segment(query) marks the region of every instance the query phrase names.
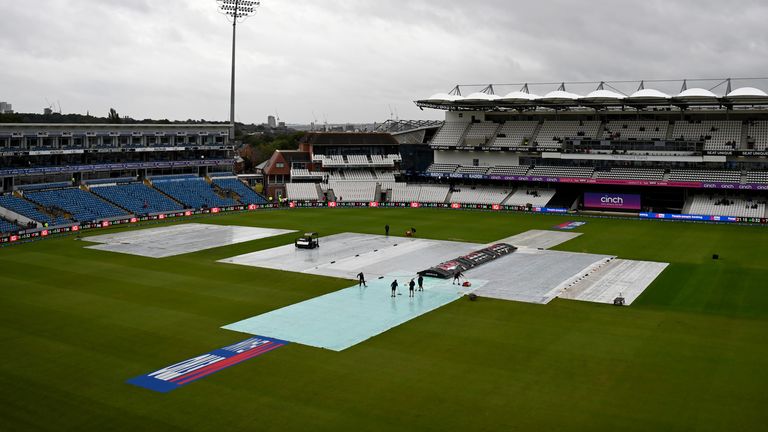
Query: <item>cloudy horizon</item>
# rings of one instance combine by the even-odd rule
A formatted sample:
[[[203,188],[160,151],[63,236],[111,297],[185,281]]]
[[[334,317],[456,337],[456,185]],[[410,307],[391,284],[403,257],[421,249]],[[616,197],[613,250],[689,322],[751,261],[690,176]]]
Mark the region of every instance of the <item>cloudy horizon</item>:
[[[546,0],[529,4],[499,0],[460,1],[394,0],[386,2],[331,0],[325,2],[264,0],[257,14],[238,27],[238,56],[237,121],[248,123],[263,123],[270,114],[290,123],[328,122],[332,123],[384,121],[393,114],[406,119],[441,119],[442,111],[420,110],[411,101],[466,83],[504,83],[737,77],[762,77],[768,74],[768,40],[762,25],[768,17],[768,3],[755,0],[727,3],[701,0],[632,2],[628,0],[571,1]],[[63,112],[103,115],[113,106],[121,115],[141,118],[228,120],[231,27],[212,0],[100,0],[38,0],[34,8],[16,1],[0,5],[4,34],[0,42],[0,100],[12,103],[16,112],[41,112],[48,104],[60,102]],[[762,90],[768,90],[768,82],[760,81]]]

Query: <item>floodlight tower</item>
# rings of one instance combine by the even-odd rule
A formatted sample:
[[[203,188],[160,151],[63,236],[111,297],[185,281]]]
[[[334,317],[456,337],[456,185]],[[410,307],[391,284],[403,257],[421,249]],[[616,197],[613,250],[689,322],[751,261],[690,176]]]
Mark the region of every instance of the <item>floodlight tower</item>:
[[[230,113],[230,139],[234,142],[235,132],[235,66],[236,44],[236,27],[238,22],[242,22],[249,17],[254,15],[257,9],[260,5],[260,1],[242,0],[216,0],[219,12],[228,17],[232,22],[232,53],[231,76]]]

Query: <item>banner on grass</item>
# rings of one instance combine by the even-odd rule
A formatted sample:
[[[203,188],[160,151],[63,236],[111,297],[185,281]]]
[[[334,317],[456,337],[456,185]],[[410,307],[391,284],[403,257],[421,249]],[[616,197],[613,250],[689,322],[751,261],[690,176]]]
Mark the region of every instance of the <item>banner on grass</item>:
[[[250,338],[241,342],[219,349],[131,379],[126,382],[131,384],[158,392],[168,392],[214,373],[288,344],[286,341],[258,336]]]

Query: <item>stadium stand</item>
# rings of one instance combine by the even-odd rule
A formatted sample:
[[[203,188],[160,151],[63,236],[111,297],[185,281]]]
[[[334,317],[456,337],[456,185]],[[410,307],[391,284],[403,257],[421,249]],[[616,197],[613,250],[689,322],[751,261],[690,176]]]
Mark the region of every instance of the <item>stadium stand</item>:
[[[510,193],[510,189],[505,189],[493,187],[469,186],[458,186],[451,194],[451,203],[472,204],[502,204]]]
[[[560,149],[564,140],[575,138],[587,138],[596,139],[600,126],[600,121],[556,121],[549,120],[545,121],[535,139],[537,146],[546,149]]]
[[[445,203],[450,188],[446,185],[417,185],[402,183],[397,183],[390,186],[391,193],[390,202],[412,202],[435,203]]]
[[[748,132],[748,141],[753,139],[754,145],[754,150],[765,151],[768,147],[768,121],[753,121],[755,122],[750,122]]]
[[[329,186],[338,201],[357,202],[367,202],[374,201],[376,192],[377,184],[373,182],[329,182]]]
[[[151,214],[183,210],[182,206],[159,192],[141,183],[129,183],[131,184],[111,185],[97,185],[91,186],[90,191],[108,201],[136,215]]]
[[[289,200],[304,201],[317,201],[322,200],[317,189],[317,185],[313,183],[286,183],[286,195]]]
[[[527,148],[531,146],[533,142],[533,137],[539,124],[537,121],[507,121],[498,130],[495,137],[489,145],[493,147],[504,147],[509,148],[520,147]]]
[[[182,203],[189,208],[206,208],[235,206],[239,204],[235,200],[218,196],[210,185],[202,178],[195,176],[188,177],[173,176],[170,178],[165,176],[152,179],[153,186],[167,195]]]
[[[701,141],[705,143],[705,150],[732,150],[737,147],[741,139],[742,127],[742,123],[738,121],[679,121],[674,124],[672,136],[675,140]]]
[[[705,181],[718,182],[739,183],[741,179],[741,173],[737,171],[711,170],[671,170],[669,176],[669,180],[676,181]]]
[[[455,172],[458,174],[478,174],[483,175],[487,173],[490,168],[489,166],[459,166]]]
[[[20,226],[10,221],[0,218],[0,233],[13,233],[23,228]]]
[[[217,186],[225,192],[230,191],[238,196],[240,202],[246,205],[255,204],[266,204],[267,200],[263,197],[254,191],[237,178],[233,176],[225,177],[216,177],[212,178],[212,184]]]
[[[607,179],[628,179],[651,180],[663,180],[665,172],[664,169],[627,168],[612,168],[608,171],[599,171],[595,173],[596,178]]]
[[[432,146],[458,146],[460,140],[471,123],[465,122],[446,122],[438,131],[433,138],[431,142]]]
[[[746,183],[768,183],[768,172],[764,171],[749,171],[746,176]]]
[[[629,140],[648,141],[665,139],[668,132],[669,123],[666,121],[646,121],[639,120],[635,121],[609,121],[605,123],[603,134],[603,138],[615,141],[625,141]]]
[[[10,195],[0,196],[0,206],[33,220],[40,223],[46,223],[53,226],[68,224],[74,223],[72,220],[62,216],[50,215],[43,212],[39,206],[25,199]]]
[[[496,131],[499,127],[498,123],[487,121],[483,121],[481,122],[477,122],[471,123],[470,127],[468,128],[463,141],[464,146],[484,146],[495,136]]]
[[[555,190],[545,189],[524,188],[520,188],[508,197],[503,203],[504,205],[525,206],[530,205],[533,207],[545,207],[551,201],[555,194]]]
[[[137,181],[136,177],[123,177],[121,178],[115,178],[95,179],[83,180],[83,184],[90,186],[103,185],[111,185],[131,183]]]
[[[430,173],[434,173],[449,174],[455,172],[460,165],[456,164],[433,163],[428,167],[427,172]]]
[[[83,222],[88,221],[94,221],[128,215],[126,211],[114,206],[86,191],[78,188],[68,188],[34,192],[29,192],[25,194],[26,198],[37,203],[46,208],[57,208],[62,210],[71,215],[74,220]]]
[[[527,175],[530,167],[526,165],[510,166],[500,165],[496,165],[498,166],[491,167],[488,172],[488,175],[492,175],[523,176]]]
[[[563,177],[586,178],[592,177],[594,171],[594,167],[583,167],[561,166],[536,166],[529,172],[529,176],[544,177]]]
[[[765,200],[757,201],[748,197],[734,197],[711,195],[696,195],[691,198],[689,205],[689,213],[693,214],[757,218],[761,218],[765,217],[766,204]]]

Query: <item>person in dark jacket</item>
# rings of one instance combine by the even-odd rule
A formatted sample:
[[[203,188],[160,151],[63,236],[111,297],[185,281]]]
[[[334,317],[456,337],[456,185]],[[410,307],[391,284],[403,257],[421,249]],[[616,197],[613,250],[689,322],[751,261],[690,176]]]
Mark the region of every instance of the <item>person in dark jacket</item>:
[[[395,297],[396,296],[396,292],[398,285],[398,283],[396,279],[391,283],[391,297]]]
[[[418,289],[419,291],[423,291],[423,282],[424,280],[422,275],[419,275],[418,280],[417,278],[418,285]]]
[[[412,278],[409,283],[409,297],[414,297],[415,287],[416,283],[415,283],[413,278]]]
[[[367,287],[367,286],[363,272],[359,272],[357,276],[359,281],[358,287],[362,286]]]

